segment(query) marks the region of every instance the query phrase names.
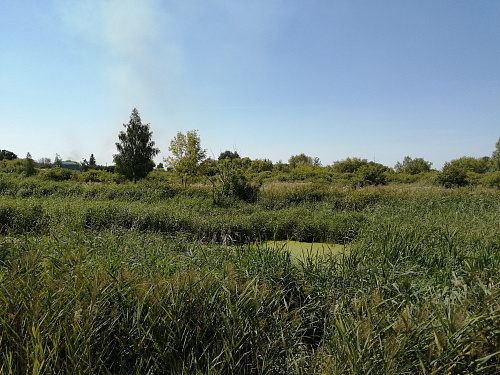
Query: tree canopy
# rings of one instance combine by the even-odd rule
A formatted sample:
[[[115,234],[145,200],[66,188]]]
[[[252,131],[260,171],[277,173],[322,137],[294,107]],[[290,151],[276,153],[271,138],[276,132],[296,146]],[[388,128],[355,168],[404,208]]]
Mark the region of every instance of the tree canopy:
[[[491,168],[491,170],[496,171],[500,171],[500,138],[499,138],[495,145],[495,150],[494,150],[490,159],[489,164]]]
[[[5,160],[3,159],[10,160],[14,160],[18,158],[18,156],[14,153],[12,151],[4,150],[0,150],[0,160]]]
[[[152,139],[152,133],[150,130],[150,124],[143,124],[138,111],[135,107],[131,112],[129,123],[123,125],[126,130],[119,133],[119,142],[115,143],[119,153],[112,156],[116,165],[116,172],[123,175],[135,183],[139,179],[144,178],[149,172],[153,170],[155,165],[152,159],[159,153],[159,149],[155,147],[155,143]]]
[[[206,159],[206,150],[201,148],[201,142],[196,130],[192,130],[184,134],[180,132],[171,140],[169,150],[172,154],[172,156],[165,159],[165,162],[171,167],[172,167],[181,179],[181,182],[185,185],[189,179],[198,174],[200,164]]]
[[[410,174],[412,175],[424,172],[429,172],[433,163],[426,161],[422,158],[417,158],[413,159],[409,156],[406,156],[402,162],[398,162],[395,166],[395,171]]]

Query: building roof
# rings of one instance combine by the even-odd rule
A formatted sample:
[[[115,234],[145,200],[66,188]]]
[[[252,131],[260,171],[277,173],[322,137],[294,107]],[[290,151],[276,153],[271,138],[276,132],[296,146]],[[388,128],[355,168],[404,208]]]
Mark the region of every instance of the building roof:
[[[81,169],[78,163],[71,161],[63,161],[62,164],[62,168],[72,170],[81,171]]]

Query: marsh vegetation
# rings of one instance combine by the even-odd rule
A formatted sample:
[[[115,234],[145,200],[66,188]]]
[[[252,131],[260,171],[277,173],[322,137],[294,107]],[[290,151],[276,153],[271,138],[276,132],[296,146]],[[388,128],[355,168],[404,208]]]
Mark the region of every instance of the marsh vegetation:
[[[215,204],[209,186],[185,187],[148,180],[131,183],[87,183],[76,181],[58,182],[3,174],[0,183],[0,374],[309,374],[493,374],[499,372],[500,350],[499,268],[500,264],[500,192],[495,189],[472,188],[448,189],[434,186],[396,185],[357,188],[337,187],[327,184],[263,184],[254,201],[235,200]],[[331,244],[349,251],[303,251],[299,257],[278,241],[286,240]]]

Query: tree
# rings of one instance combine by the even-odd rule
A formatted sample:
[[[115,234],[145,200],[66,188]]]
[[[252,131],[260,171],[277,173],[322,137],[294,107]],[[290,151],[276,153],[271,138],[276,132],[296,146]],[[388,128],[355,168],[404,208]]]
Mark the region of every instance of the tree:
[[[35,164],[34,160],[33,160],[31,155],[28,151],[25,162],[25,173],[28,177],[33,175],[36,173]]]
[[[150,130],[150,124],[143,124],[138,111],[135,107],[131,112],[129,123],[123,125],[126,130],[119,133],[119,142],[115,143],[119,153],[112,156],[116,165],[116,172],[123,175],[130,180],[133,180],[135,184],[138,179],[144,178],[148,173],[154,169],[155,164],[152,159],[160,152],[158,148],[154,147],[155,143],[152,139],[152,133]]]
[[[259,186],[251,184],[243,172],[243,159],[236,158],[234,159],[227,157],[225,159],[217,160],[208,159],[202,163],[202,169],[205,176],[212,186],[213,202],[220,205],[228,203],[233,197],[250,202],[254,202],[257,197]]]
[[[467,173],[466,169],[455,160],[450,161],[452,162],[445,162],[441,173],[438,180],[440,184],[447,188],[466,186],[468,184],[467,177]]]
[[[59,154],[56,153],[56,155],[54,161],[54,167],[57,168],[62,168],[62,160]]]
[[[433,163],[426,161],[422,158],[418,158],[414,159],[408,156],[406,156],[403,161],[396,164],[394,168],[396,172],[406,173],[412,175],[418,174],[424,172],[429,172]]]
[[[293,168],[295,168],[300,165],[307,165],[312,166],[313,164],[313,158],[302,153],[303,154],[298,155],[294,155],[290,157],[288,161],[289,165]]]
[[[169,150],[174,155],[163,160],[180,176],[183,185],[186,185],[189,179],[195,176],[199,173],[199,167],[206,157],[206,150],[201,148],[201,142],[196,130],[192,130],[184,134],[180,132],[171,140]]]
[[[219,155],[218,160],[224,160],[227,158],[232,159],[230,160],[237,159],[241,159],[238,153],[239,152],[226,150]]]
[[[95,158],[93,154],[91,154],[89,160],[88,164],[90,167],[94,167],[96,166],[96,162]]]
[[[356,170],[353,174],[352,181],[354,186],[361,187],[371,185],[387,185],[387,177],[386,172],[388,172],[389,168],[381,164],[374,162],[368,162],[367,164],[363,165]]]
[[[348,158],[344,160],[334,162],[332,167],[335,172],[342,173],[352,173],[356,172],[359,168],[365,165],[369,165],[367,159],[363,159],[355,157],[353,158]]]
[[[5,160],[3,159],[10,160],[14,160],[18,158],[16,154],[10,151],[6,150],[0,150],[0,160]]]
[[[439,182],[444,186],[448,188],[466,186],[472,183],[475,183],[478,178],[487,171],[489,160],[489,158],[462,157],[445,163],[443,167],[442,172],[439,177]]]
[[[489,162],[490,169],[493,171],[500,171],[500,137],[496,143],[495,148],[493,152]]]
[[[52,166],[52,162],[50,158],[46,157],[42,157],[37,160],[37,166],[42,169],[47,169],[51,167]]]

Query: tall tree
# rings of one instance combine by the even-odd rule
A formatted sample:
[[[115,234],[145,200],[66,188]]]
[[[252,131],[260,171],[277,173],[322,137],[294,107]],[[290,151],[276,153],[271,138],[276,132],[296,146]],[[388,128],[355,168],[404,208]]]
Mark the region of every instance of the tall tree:
[[[33,161],[31,154],[28,152],[25,161],[25,172],[26,176],[31,176],[35,174],[36,172],[34,159]]]
[[[169,150],[173,156],[166,158],[165,162],[174,169],[175,172],[180,176],[182,184],[187,184],[188,179],[193,177],[199,173],[199,167],[206,157],[206,150],[201,148],[201,142],[196,130],[192,130],[184,134],[180,132],[171,140]]]
[[[62,168],[63,162],[62,164],[62,160],[59,154],[56,153],[56,155],[54,161],[54,167],[57,168]]]
[[[489,164],[491,168],[491,170],[496,171],[500,171],[500,137],[496,143],[495,148],[495,150],[493,152],[489,162]]]
[[[96,160],[93,154],[91,154],[89,160],[88,164],[89,164],[90,167],[95,167],[96,165]]]
[[[143,124],[138,111],[135,107],[131,112],[129,123],[123,125],[126,130],[119,133],[119,142],[115,143],[119,153],[112,156],[116,165],[116,172],[123,175],[135,183],[140,179],[145,177],[149,172],[153,170],[155,165],[152,159],[160,152],[159,149],[154,147],[155,143],[152,139],[152,133],[150,130],[150,124]]]

